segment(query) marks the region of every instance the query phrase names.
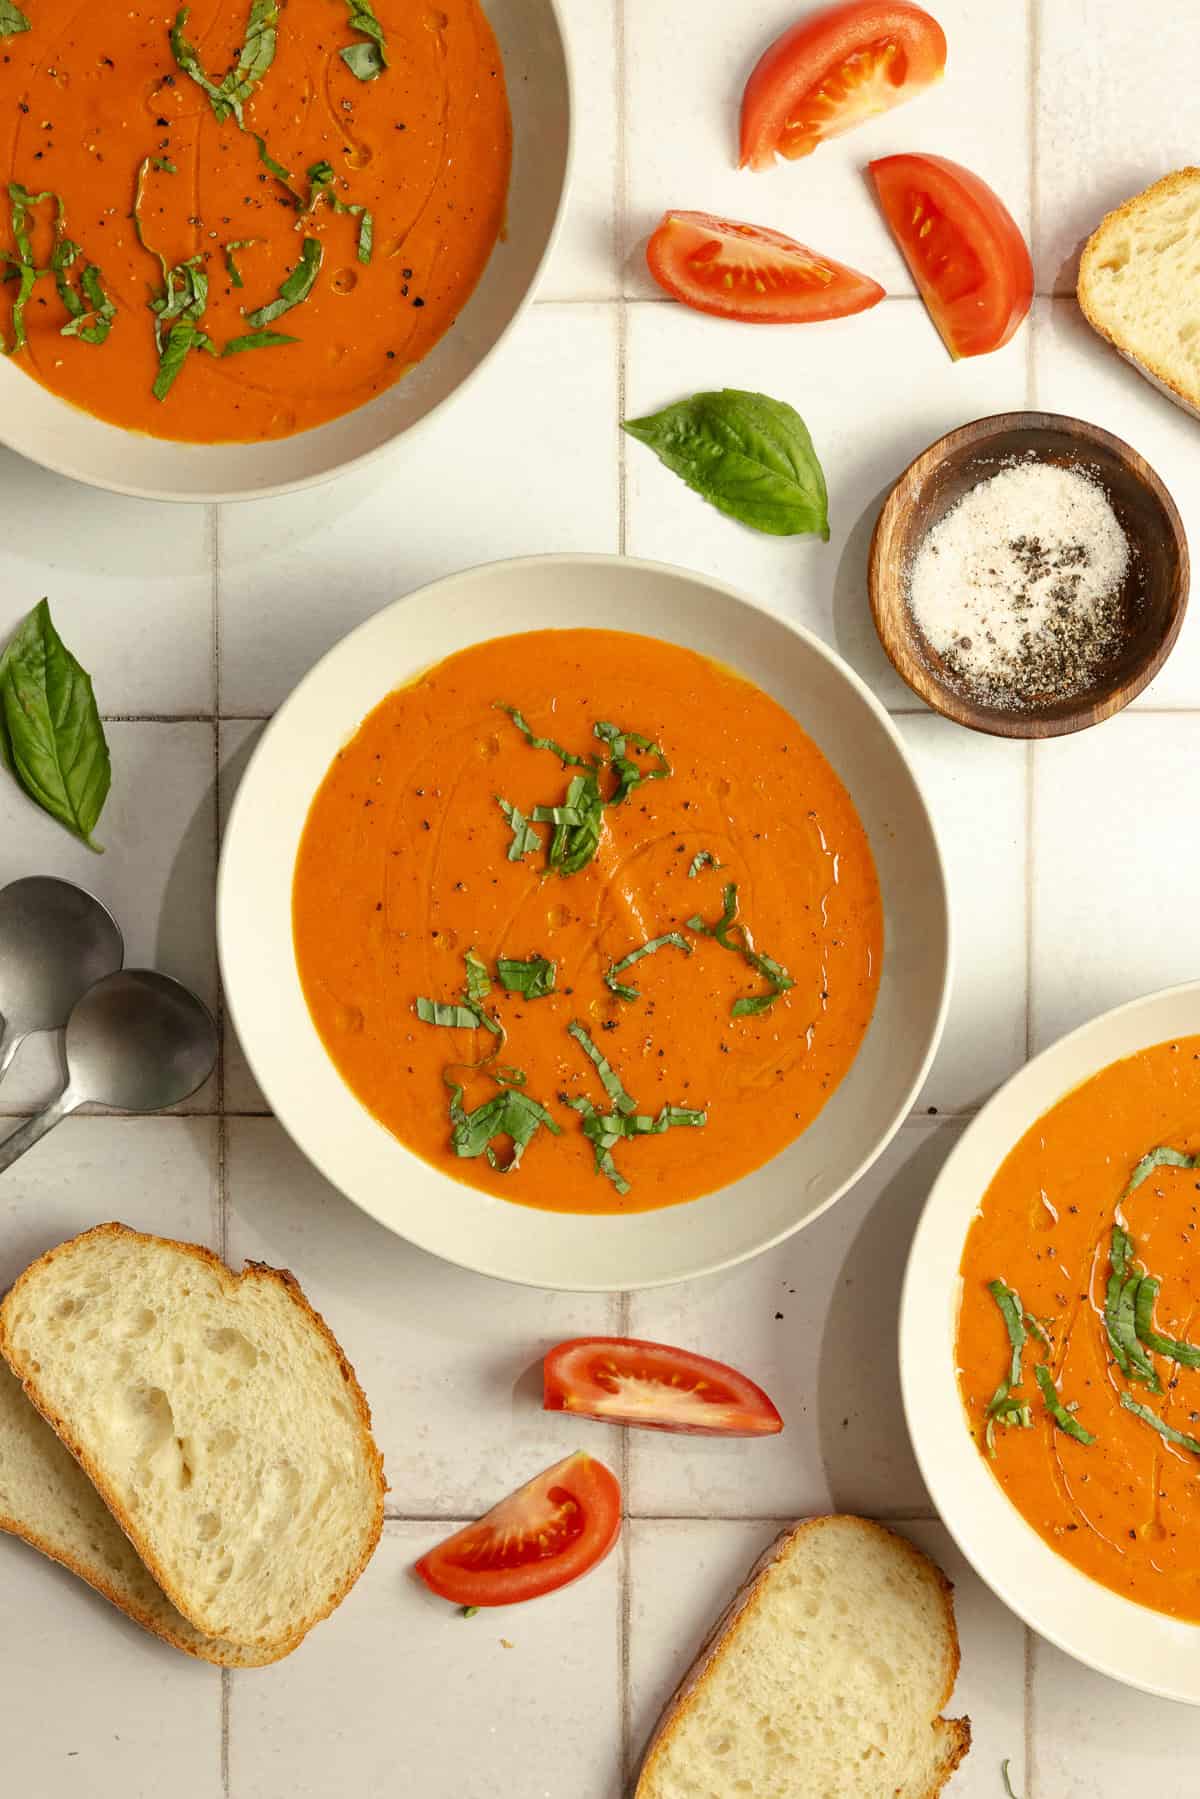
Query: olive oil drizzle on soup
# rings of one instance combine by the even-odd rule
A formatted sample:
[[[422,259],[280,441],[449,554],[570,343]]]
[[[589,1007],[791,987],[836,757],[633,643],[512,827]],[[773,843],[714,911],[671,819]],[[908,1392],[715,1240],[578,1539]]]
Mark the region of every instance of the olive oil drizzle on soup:
[[[1038,1534],[1076,1567],[1122,1595],[1175,1617],[1200,1623],[1200,1167],[1190,1165],[1200,1147],[1200,1036],[1159,1044],[1105,1069],[1061,1100],[1019,1142],[993,1179],[965,1244],[957,1348],[960,1383],[969,1423],[1007,1495]],[[1012,1372],[1010,1330],[991,1288],[995,1282],[1017,1297],[1025,1321],[1020,1383],[1001,1399]],[[1048,1405],[1063,1408],[1058,1423]]]
[[[297,963],[312,1016],[334,1064],[363,1103],[409,1147],[449,1174],[518,1204],[602,1214],[678,1204],[737,1180],[781,1150],[811,1124],[848,1070],[872,1016],[882,956],[882,906],[870,847],[850,797],[812,741],[773,699],[735,674],[677,646],[610,631],[570,630],[498,639],[458,654],[383,701],[333,763],[312,805],[296,863],[293,914]],[[552,739],[572,760],[532,742]]]
[[[279,438],[318,425],[361,405],[402,377],[451,326],[473,290],[502,229],[511,156],[510,118],[499,49],[478,0],[381,0],[371,11],[386,49],[386,67],[345,0],[196,0],[183,12],[158,0],[88,6],[72,0],[30,0],[29,29],[0,40],[0,248],[8,278],[0,286],[0,340],[17,366],[72,403],[116,425],[166,438],[208,443]]]

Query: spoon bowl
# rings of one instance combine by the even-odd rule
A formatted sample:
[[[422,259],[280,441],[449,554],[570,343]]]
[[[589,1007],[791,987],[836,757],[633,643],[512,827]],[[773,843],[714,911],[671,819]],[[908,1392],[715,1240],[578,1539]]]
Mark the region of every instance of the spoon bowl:
[[[5,1072],[22,1040],[30,1034],[62,1029],[82,996],[98,981],[120,969],[125,955],[121,932],[104,905],[84,889],[53,877],[36,876],[17,880],[0,890],[0,1077]]]

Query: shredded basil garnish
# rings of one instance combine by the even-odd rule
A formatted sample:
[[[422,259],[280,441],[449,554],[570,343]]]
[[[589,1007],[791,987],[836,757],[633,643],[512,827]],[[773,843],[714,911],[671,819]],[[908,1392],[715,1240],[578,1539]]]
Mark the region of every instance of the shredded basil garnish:
[[[231,240],[223,246],[223,253],[226,266],[232,286],[239,289],[244,287],[244,281],[234,257],[234,251],[254,246],[262,240],[254,238],[241,240]]]
[[[116,305],[104,291],[101,273],[96,265],[88,264],[83,271],[80,284],[91,310],[87,312],[69,307],[73,315],[69,322],[62,328],[61,335],[65,337],[78,337],[81,341],[98,346],[106,341],[116,316]]]
[[[520,809],[498,795],[497,802],[512,831],[512,839],[508,852],[508,861],[519,861],[527,854],[541,850],[543,846],[541,835],[532,826]]]
[[[59,333],[99,347],[106,341],[117,314],[115,304],[105,291],[99,266],[87,262],[80,278],[82,297],[70,283],[69,272],[83,253],[79,245],[66,235],[65,208],[61,197],[50,190],[32,193],[20,182],[8,182],[10,220],[16,255],[0,250],[0,263],[7,264],[11,272],[0,278],[6,282],[16,278],[18,285],[10,314],[14,341],[10,348],[0,335],[0,354],[14,354],[28,345],[24,313],[39,278],[50,275],[69,317]],[[35,266],[30,232],[33,209],[49,200],[55,207],[54,240],[48,268]]]
[[[335,213],[355,216],[360,220],[357,253],[359,263],[370,264],[373,247],[373,215],[364,205],[343,202],[334,191],[336,176],[332,165],[326,161],[320,161],[310,166],[307,172],[310,185],[308,201],[299,206],[304,214],[312,213],[324,198]]]
[[[420,996],[415,1001],[416,1016],[423,1022],[449,1027],[471,1029],[480,1026],[503,1039],[503,1027],[484,1010],[483,1002],[490,992],[490,984],[485,967],[473,950],[468,950],[465,957],[466,980],[462,1002],[443,1002]]]
[[[1171,1442],[1193,1454],[1200,1456],[1200,1441],[1179,1431],[1170,1425],[1149,1408],[1135,1400],[1126,1392],[1122,1392],[1119,1397],[1122,1406],[1148,1424],[1166,1440]]]
[[[533,818],[536,823],[549,822],[555,826],[548,854],[548,865],[565,877],[579,872],[594,858],[601,838],[605,805],[601,796],[596,772],[590,769],[571,778],[562,806],[539,806],[534,808]]]
[[[0,0],[0,37],[16,35],[31,29],[29,20],[17,7],[12,0]]]
[[[1189,1155],[1167,1146],[1160,1146],[1151,1151],[1138,1162],[1124,1192],[1123,1198],[1128,1198],[1157,1167],[1166,1166],[1181,1169],[1193,1169],[1200,1165],[1200,1157]]]
[[[303,302],[311,292],[323,261],[323,247],[319,239],[307,237],[303,240],[300,261],[281,284],[277,299],[247,314],[247,323],[255,329],[262,328]]]
[[[1031,1428],[1033,1422],[1031,1409],[1027,1401],[1016,1392],[1022,1377],[1022,1357],[1026,1341],[1025,1314],[1018,1294],[999,1280],[988,1283],[988,1290],[998,1306],[1004,1321],[1010,1344],[1010,1368],[993,1395],[986,1412],[987,1421],[985,1439],[989,1453],[994,1455],[994,1432],[996,1424],[1006,1428]]]
[[[1007,1799],[1017,1799],[1011,1784],[1009,1773],[1010,1761],[1007,1757],[1001,1764],[1001,1773]]]
[[[445,1027],[471,1029],[477,1028],[483,1021],[478,1010],[475,1006],[464,1003],[435,1001],[420,995],[415,1002],[416,1015],[423,1022]]]
[[[693,859],[688,871],[688,878],[693,879],[697,877],[705,866],[711,866],[715,872],[723,866],[709,850],[701,850]]]
[[[267,169],[284,185],[290,187],[292,179],[291,173],[285,168],[271,155],[265,139],[260,133],[250,133],[258,148],[259,158]],[[299,196],[295,196],[299,205],[301,204]]]
[[[527,723],[519,709],[513,706],[497,702],[497,708],[509,716],[518,730],[533,748],[553,752],[564,766],[576,766],[586,768],[595,768],[595,759],[583,757],[567,750],[553,739],[538,736]]]
[[[1139,1339],[1147,1348],[1165,1356],[1185,1367],[1200,1368],[1200,1346],[1160,1335],[1153,1329],[1153,1309],[1161,1283],[1158,1279],[1147,1276],[1140,1279],[1135,1298],[1135,1328]]]
[[[708,924],[697,914],[686,921],[688,929],[713,937],[723,949],[741,956],[744,961],[771,984],[766,993],[736,998],[731,1008],[731,1017],[756,1015],[768,1011],[777,997],[794,986],[795,982],[784,966],[768,955],[755,949],[750,932],[744,924],[737,922],[738,904],[737,883],[729,883],[724,887],[722,916],[713,924]]]
[[[240,129],[244,129],[243,104],[252,97],[255,87],[268,71],[274,59],[277,38],[278,8],[275,0],[252,0],[243,44],[235,66],[217,84],[204,72],[197,49],[183,36],[191,10],[183,7],[177,13],[168,35],[177,66],[208,95],[216,121],[223,124],[232,113]]]
[[[341,50],[339,54],[353,74],[361,81],[371,81],[388,66],[386,39],[382,26],[373,11],[369,0],[347,0],[350,17],[350,27],[371,41],[356,43]]]
[[[1044,1363],[1038,1363],[1035,1368],[1035,1376],[1042,1394],[1045,1407],[1057,1428],[1083,1445],[1089,1445],[1095,1441],[1094,1435],[1078,1422],[1060,1399],[1050,1370]]]
[[[469,1003],[474,1006],[479,1006],[489,997],[491,990],[491,981],[485,964],[472,947],[465,952],[466,980],[466,996]]]
[[[615,806],[621,804],[630,792],[645,781],[667,778],[673,772],[661,747],[650,739],[638,733],[624,730],[606,721],[598,721],[594,727],[594,735],[608,746],[611,767],[617,778],[617,785],[607,804]],[[627,743],[631,743],[644,752],[657,757],[658,765],[655,769],[644,769],[626,755]]]
[[[554,991],[557,963],[539,955],[526,960],[521,960],[502,957],[497,959],[497,976],[505,990],[519,993],[530,999],[547,996]]]
[[[463,1106],[464,1090],[461,1085],[449,1081],[450,1095],[451,1144],[456,1156],[473,1159],[483,1155],[494,1170],[504,1176],[518,1169],[524,1151],[540,1126],[544,1126],[555,1135],[561,1135],[561,1129],[545,1106],[521,1090],[525,1079],[522,1070],[511,1070],[502,1075],[498,1072],[491,1075],[501,1086],[501,1091],[469,1113]],[[495,1138],[511,1139],[512,1149],[509,1158],[502,1162],[492,1145]],[[509,1084],[513,1077],[520,1077],[514,1084]]]
[[[608,1097],[616,1109],[622,1114],[629,1115],[636,1112],[636,1102],[628,1095],[619,1077],[582,1024],[574,1020],[568,1027],[568,1034],[578,1042],[592,1062]]]
[[[630,1184],[616,1167],[612,1154],[615,1144],[641,1135],[660,1134],[675,1126],[702,1127],[707,1123],[707,1112],[665,1104],[657,1117],[637,1114],[600,1113],[586,1096],[568,1099],[568,1104],[580,1114],[583,1133],[593,1145],[596,1172],[608,1178],[622,1197],[630,1190]]]
[[[1111,1268],[1106,1288],[1104,1323],[1108,1343],[1119,1368],[1126,1377],[1139,1380],[1155,1391],[1162,1390],[1153,1364],[1138,1338],[1136,1327],[1136,1298],[1142,1275],[1129,1269],[1134,1253],[1132,1240],[1120,1226],[1114,1224],[1111,1237],[1110,1258]]]
[[[226,342],[220,352],[223,357],[251,350],[290,345],[301,341],[294,336],[268,331],[259,331],[240,336]]]
[[[620,982],[616,977],[643,957],[654,953],[666,946],[675,946],[690,956],[693,948],[679,932],[672,931],[651,939],[611,965],[603,977],[605,983],[615,994],[626,1000],[633,1000],[639,997],[638,989]]]

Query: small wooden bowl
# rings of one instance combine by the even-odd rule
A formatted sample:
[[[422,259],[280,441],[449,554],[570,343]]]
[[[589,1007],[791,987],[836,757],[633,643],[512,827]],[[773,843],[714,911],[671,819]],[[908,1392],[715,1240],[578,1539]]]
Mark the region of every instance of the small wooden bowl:
[[[882,647],[903,680],[935,711],[976,731],[1012,738],[1046,738],[1078,731],[1108,718],[1129,704],[1160,670],[1177,639],[1186,609],[1189,585],[1189,551],[1177,507],[1157,474],[1133,448],[1098,426],[1068,416],[1018,411],[977,420],[959,427],[930,446],[900,476],[882,509],[871,541],[868,596]],[[1122,599],[1139,602],[1140,620],[1095,684],[1073,696],[1019,709],[992,706],[973,697],[948,676],[940,656],[921,635],[908,603],[909,571],[923,538],[967,491],[997,472],[1009,458],[1032,455],[1060,466],[1079,466],[1100,481],[1133,550]]]

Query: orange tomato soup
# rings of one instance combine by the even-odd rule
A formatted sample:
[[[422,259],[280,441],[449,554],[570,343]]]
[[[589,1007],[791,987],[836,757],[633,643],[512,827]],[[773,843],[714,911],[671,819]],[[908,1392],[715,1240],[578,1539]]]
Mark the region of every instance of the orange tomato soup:
[[[340,52],[371,53],[371,39],[355,29],[345,0],[257,0],[259,30],[248,0],[193,0],[179,29],[203,77],[218,90],[245,46],[254,66],[240,126],[183,67],[170,39],[177,8],[167,0],[129,0],[117,7],[71,0],[28,0],[29,30],[0,40],[0,251],[9,255],[0,292],[0,337],[19,366],[55,393],[113,424],[167,438],[208,443],[278,438],[313,427],[357,407],[395,382],[437,342],[472,293],[502,226],[510,165],[510,123],[500,52],[477,0],[377,0],[388,64],[371,79],[357,79]],[[218,352],[262,329],[297,341],[212,355],[199,343],[188,351],[164,398],[154,396],[163,365],[153,304],[171,289],[192,308],[157,320],[164,342],[173,323],[188,324]],[[258,327],[251,317],[274,305],[290,275],[320,262],[306,298]],[[45,197],[28,209],[25,258],[10,183]],[[103,342],[88,342],[99,302],[112,308]],[[24,260],[37,276],[23,304],[16,264]],[[61,272],[74,300],[65,299],[52,267],[75,249]],[[86,333],[65,332],[78,304]]]
[[[873,1012],[882,948],[882,906],[869,844],[848,793],[816,747],[779,704],[735,674],[685,649],[625,633],[573,629],[497,639],[454,656],[381,703],[335,760],[313,803],[294,872],[294,936],[298,967],[312,1016],[334,1064],[365,1106],[408,1146],[448,1174],[514,1201],[553,1210],[607,1213],[679,1204],[738,1179],[780,1151],[813,1121],[850,1066]],[[661,756],[628,736],[623,755],[640,778],[620,803],[604,806],[594,856],[572,874],[549,867],[555,825],[533,823],[541,841],[523,854],[500,798],[532,822],[537,806],[562,807],[580,767],[531,745],[501,705],[519,706],[529,729],[580,758],[604,757],[598,786],[611,799],[620,779],[594,726],[606,721],[661,747]],[[494,1067],[515,1066],[561,1135],[542,1125],[506,1174],[507,1144],[493,1145],[499,1167],[454,1152],[448,1081],[462,1086],[462,1109],[475,1109],[502,1092],[481,1059],[495,1050]],[[622,1186],[603,1172],[574,1102],[621,1117],[571,1025],[581,1025],[647,1126],[671,1107],[705,1119],[621,1138],[609,1152]],[[450,1004],[464,996],[466,951],[473,950],[492,981],[483,1009],[507,1033],[420,1021],[417,997]],[[532,999],[499,984],[497,958],[553,960],[554,990]],[[686,921],[718,922],[730,887],[759,963],[753,966],[735,929],[730,950]],[[612,977],[637,995],[621,998],[603,978],[630,951],[669,932],[680,936]],[[734,1003],[757,995],[764,1009],[734,1016]]]
[[[1200,1168],[1143,1164],[1143,1158],[1162,1146],[1188,1156],[1200,1149],[1200,1036],[1164,1043],[1110,1066],[1060,1101],[1019,1142],[992,1181],[965,1245],[957,1345],[960,1385],[970,1424],[985,1454],[989,1407],[1011,1369],[1007,1325],[988,1283],[1002,1281],[1046,1332],[1047,1347],[1027,1325],[1022,1380],[1012,1397],[1029,1405],[1029,1425],[992,1423],[991,1465],[1005,1492],[1040,1536],[1084,1573],[1132,1600],[1178,1618],[1200,1622],[1200,1372],[1147,1345],[1144,1331],[1179,1347],[1200,1344]],[[1094,1440],[1078,1442],[1051,1419],[1035,1371],[1040,1362],[1048,1368],[1058,1403]],[[1147,1278],[1160,1284],[1140,1295],[1147,1304],[1142,1329],[1133,1324],[1140,1285]],[[1146,1413],[1196,1446],[1195,1451],[1160,1433]]]

